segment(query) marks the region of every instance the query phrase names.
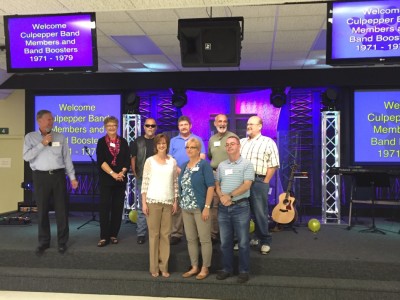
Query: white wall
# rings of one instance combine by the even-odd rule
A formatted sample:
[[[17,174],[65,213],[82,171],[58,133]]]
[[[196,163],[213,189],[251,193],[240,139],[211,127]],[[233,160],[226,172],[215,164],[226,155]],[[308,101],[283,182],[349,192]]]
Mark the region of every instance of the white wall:
[[[23,201],[23,191],[20,186],[23,181],[24,175],[24,164],[22,156],[23,142],[25,131],[25,90],[17,90],[4,99],[0,99],[0,128],[9,128],[9,135],[0,134],[0,214],[5,212],[16,211],[18,207],[18,202]],[[7,165],[8,160],[11,160],[10,166]]]

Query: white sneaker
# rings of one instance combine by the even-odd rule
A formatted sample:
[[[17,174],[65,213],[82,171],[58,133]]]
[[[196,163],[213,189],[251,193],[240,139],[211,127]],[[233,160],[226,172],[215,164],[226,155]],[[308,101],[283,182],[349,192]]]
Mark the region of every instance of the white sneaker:
[[[238,243],[235,243],[233,249],[234,251],[238,251],[239,249]]]
[[[259,240],[257,239],[251,239],[250,242],[250,246],[253,246],[254,247],[259,245]]]
[[[263,245],[262,244],[261,249],[260,251],[262,255],[265,255],[269,253],[271,248],[270,247],[269,245]]]

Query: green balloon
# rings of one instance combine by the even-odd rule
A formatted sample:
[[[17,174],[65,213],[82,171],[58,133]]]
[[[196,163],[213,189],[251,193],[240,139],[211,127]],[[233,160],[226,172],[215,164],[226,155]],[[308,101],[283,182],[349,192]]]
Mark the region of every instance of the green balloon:
[[[137,221],[137,211],[135,210],[131,210],[129,213],[129,218],[131,222],[136,223]]]
[[[253,233],[255,230],[255,224],[253,220],[252,219],[250,220],[249,233]]]
[[[311,232],[315,233],[319,231],[321,226],[319,221],[316,219],[310,219],[308,223],[308,227]]]

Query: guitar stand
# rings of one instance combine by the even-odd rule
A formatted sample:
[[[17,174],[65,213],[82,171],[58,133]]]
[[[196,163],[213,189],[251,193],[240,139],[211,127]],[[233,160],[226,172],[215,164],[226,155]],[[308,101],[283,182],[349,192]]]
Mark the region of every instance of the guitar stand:
[[[284,224],[276,223],[275,227],[272,229],[270,230],[273,232],[279,232],[283,231],[287,228],[292,230],[294,233],[298,234],[296,227],[293,222],[292,223],[286,224]],[[277,228],[279,229],[274,229]]]

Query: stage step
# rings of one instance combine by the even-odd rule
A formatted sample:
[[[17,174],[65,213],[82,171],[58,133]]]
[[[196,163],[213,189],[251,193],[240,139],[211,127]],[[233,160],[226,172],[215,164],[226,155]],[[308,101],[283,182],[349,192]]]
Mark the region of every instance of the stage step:
[[[161,277],[152,278],[148,272],[119,270],[64,269],[44,268],[0,267],[0,289],[7,290],[76,293],[82,293],[168,297],[204,298],[215,299],[275,299],[279,300],[298,299],[305,299],[309,300],[318,299],[328,300],[333,299],[398,299],[400,292],[400,287],[397,281],[348,280],[327,278],[307,277],[272,276],[260,275],[252,277],[250,281],[245,284],[236,284],[236,276],[223,281],[215,280],[215,274],[204,280],[199,281],[194,278],[185,279],[181,278],[181,274],[173,274],[167,279]]]

